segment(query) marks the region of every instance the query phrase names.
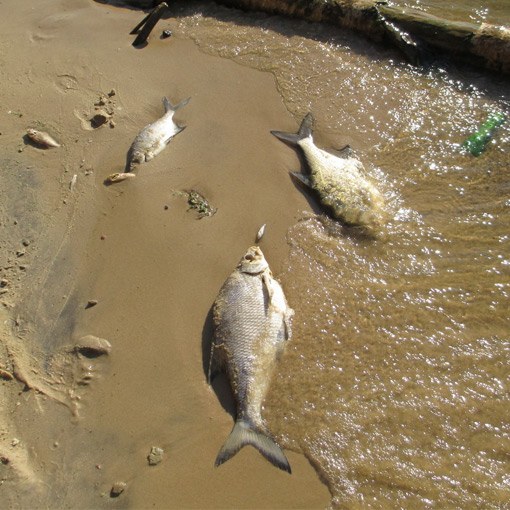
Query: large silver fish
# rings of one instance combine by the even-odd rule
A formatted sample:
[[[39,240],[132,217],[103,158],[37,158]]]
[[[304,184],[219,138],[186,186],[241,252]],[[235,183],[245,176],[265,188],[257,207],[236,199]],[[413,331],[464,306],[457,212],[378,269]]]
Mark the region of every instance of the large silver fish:
[[[293,145],[298,145],[302,150],[310,170],[310,177],[297,173],[292,174],[316,192],[323,204],[329,208],[334,218],[340,220],[349,225],[365,227],[370,229],[379,227],[383,221],[383,198],[377,189],[365,178],[363,164],[357,159],[349,155],[342,157],[336,156],[317,147],[314,143],[312,135],[313,116],[309,113],[304,118],[297,134],[274,131],[270,131],[276,137]]]
[[[214,336],[211,351],[211,359],[209,369],[209,380],[220,369],[226,371],[237,405],[237,417],[232,431],[218,454],[215,464],[217,466],[230,459],[245,445],[252,445],[267,459],[277,467],[290,473],[291,469],[283,452],[270,435],[261,416],[262,404],[268,388],[272,371],[286,341],[291,336],[291,318],[294,312],[287,304],[282,288],[273,277],[268,264],[261,250],[256,246],[249,248],[235,270],[224,283],[214,304],[213,311]]]
[[[137,165],[149,161],[162,151],[174,136],[186,127],[177,125],[173,120],[174,113],[179,109],[189,103],[190,97],[184,100],[175,106],[171,104],[168,98],[164,97],[163,102],[165,109],[165,114],[159,119],[143,128],[135,138],[128,152],[127,163],[127,171],[130,172]]]

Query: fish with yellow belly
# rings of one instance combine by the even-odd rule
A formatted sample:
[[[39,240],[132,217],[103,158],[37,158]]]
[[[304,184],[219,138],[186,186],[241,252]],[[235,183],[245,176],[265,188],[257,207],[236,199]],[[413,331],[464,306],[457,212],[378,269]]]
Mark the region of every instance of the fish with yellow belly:
[[[209,383],[216,372],[222,370],[226,372],[236,402],[237,412],[236,421],[233,429],[217,456],[215,464],[217,466],[230,459],[245,445],[252,445],[268,460],[277,467],[290,473],[291,469],[283,452],[270,435],[261,416],[262,406],[276,361],[291,333],[291,318],[294,312],[288,305],[280,284],[273,278],[267,262],[260,248],[255,246],[248,249],[235,270],[224,283],[213,306],[213,319],[214,333],[209,370]]]
[[[307,176],[300,173],[292,174],[317,193],[322,204],[330,210],[332,216],[348,225],[363,227],[369,231],[380,227],[384,221],[383,204],[383,197],[374,185],[365,177],[363,164],[357,159],[348,155],[344,157],[337,156],[319,148],[315,145],[312,135],[313,116],[309,112],[304,118],[297,134],[271,130],[272,134],[281,140],[300,147],[303,152],[311,174]]]

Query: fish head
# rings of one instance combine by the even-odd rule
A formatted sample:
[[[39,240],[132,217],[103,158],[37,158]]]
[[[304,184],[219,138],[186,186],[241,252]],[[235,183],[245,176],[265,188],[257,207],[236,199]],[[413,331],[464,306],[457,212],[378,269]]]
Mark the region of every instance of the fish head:
[[[134,150],[135,151],[131,151],[129,159],[129,168],[131,169],[135,166],[141,164],[145,162],[145,155],[144,153],[140,151]]]
[[[258,274],[266,270],[269,266],[261,250],[258,246],[251,246],[247,251],[242,258],[238,265],[238,268],[241,272],[251,274]]]

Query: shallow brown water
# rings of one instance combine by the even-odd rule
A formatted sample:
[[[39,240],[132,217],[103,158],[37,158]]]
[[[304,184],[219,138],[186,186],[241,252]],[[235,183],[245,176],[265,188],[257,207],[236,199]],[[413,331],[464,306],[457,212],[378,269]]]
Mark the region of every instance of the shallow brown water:
[[[420,10],[439,17],[450,20],[479,23],[484,22],[500,25],[510,26],[510,15],[508,2],[499,0],[465,0],[445,3],[439,0],[391,0],[391,5],[401,7],[408,7]]]
[[[296,311],[295,332],[266,405],[270,426],[289,447],[302,450],[329,485],[335,506],[367,508],[406,507],[500,508],[510,497],[509,483],[508,365],[510,351],[508,305],[509,278],[508,213],[508,127],[503,128],[485,154],[476,159],[460,152],[459,144],[491,110],[509,111],[506,85],[473,74],[419,73],[387,60],[391,55],[373,55],[368,45],[307,24],[293,23],[294,36],[287,37],[291,24],[261,17],[252,19],[257,28],[243,26],[220,38],[222,27],[216,20],[198,15],[182,22],[204,49],[273,73],[287,108],[296,116],[296,123],[277,126],[294,131],[306,110],[316,115],[316,137],[324,148],[352,144],[386,195],[392,218],[382,239],[374,241],[361,240],[314,219],[303,219],[288,231],[290,254],[282,279],[289,301]],[[282,163],[282,171],[298,168],[298,158],[290,168]]]
[[[338,508],[501,508],[509,500],[510,444],[508,381],[509,343],[509,126],[502,127],[485,154],[476,159],[463,154],[457,145],[493,110],[509,111],[508,83],[466,70],[419,72],[399,63],[399,56],[348,33],[302,22],[238,12],[197,2],[172,10],[176,17],[159,23],[175,32],[171,41],[153,38],[144,50],[132,50],[127,34],[141,14],[96,4],[45,1],[46,11],[63,6],[64,15],[30,14],[29,33],[47,62],[55,40],[64,42],[49,72],[43,62],[34,63],[25,85],[33,91],[37,85],[59,103],[61,123],[71,114],[64,165],[54,154],[44,155],[52,180],[38,187],[59,197],[57,180],[67,188],[68,175],[79,169],[78,193],[69,225],[69,251],[74,252],[74,270],[55,264],[25,292],[47,306],[38,309],[27,296],[19,313],[53,317],[51,327],[34,329],[32,337],[50,351],[85,333],[108,338],[114,347],[108,360],[90,360],[91,387],[72,390],[79,408],[73,421],[65,406],[55,409],[28,391],[19,400],[33,404],[40,421],[34,426],[24,405],[17,409],[22,441],[39,443],[31,448],[39,476],[46,482],[38,500],[43,507],[216,508],[325,508],[329,503]],[[295,312],[293,337],[283,357],[266,402],[265,415],[270,428],[288,452],[293,474],[280,473],[250,447],[216,470],[213,461],[231,426],[232,402],[220,381],[213,392],[205,383],[204,360],[210,335],[208,313],[216,294],[263,222],[268,227],[261,245]],[[390,221],[378,239],[362,239],[321,216],[317,202],[287,176],[302,164],[294,151],[269,134],[270,129],[294,131],[307,111],[315,114],[315,141],[324,149],[351,145],[386,198]],[[191,103],[178,113],[178,120],[188,126],[155,161],[140,168],[137,179],[106,188],[101,182],[109,174],[122,168],[127,148],[138,130],[161,113],[160,97],[166,93],[175,102],[191,95]],[[82,134],[72,100],[82,109],[100,92],[115,87],[117,96],[116,128]],[[215,216],[198,221],[173,190],[197,188],[219,209]],[[161,466],[147,467],[146,456],[152,445],[162,446],[167,454]],[[68,306],[57,303],[58,288],[44,301],[36,289],[62,283]],[[129,487],[118,499],[109,499],[110,486],[120,479]],[[97,36],[83,53],[76,51],[94,28]],[[50,118],[50,106],[38,110],[36,98],[30,104],[39,117]],[[12,85],[26,71],[20,61],[13,70]],[[100,303],[88,311],[82,305],[92,297]],[[20,493],[10,501],[32,501]],[[81,175],[90,164],[94,174]]]

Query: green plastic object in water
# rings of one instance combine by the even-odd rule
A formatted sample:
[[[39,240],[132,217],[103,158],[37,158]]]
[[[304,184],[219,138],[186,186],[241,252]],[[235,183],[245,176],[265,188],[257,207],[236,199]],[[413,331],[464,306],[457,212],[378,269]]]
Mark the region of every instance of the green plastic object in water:
[[[490,114],[487,120],[475,133],[465,140],[462,146],[474,156],[479,156],[484,151],[487,144],[490,140],[495,130],[505,122],[507,116],[503,113]]]

